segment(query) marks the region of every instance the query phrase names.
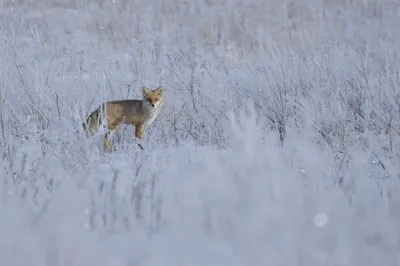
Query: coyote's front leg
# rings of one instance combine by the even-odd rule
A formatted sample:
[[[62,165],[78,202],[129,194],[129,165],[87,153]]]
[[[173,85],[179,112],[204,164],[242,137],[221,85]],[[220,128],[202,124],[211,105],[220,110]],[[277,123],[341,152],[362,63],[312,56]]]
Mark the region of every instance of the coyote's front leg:
[[[144,132],[143,125],[139,123],[135,125],[135,137],[141,140],[143,138]],[[138,146],[143,150],[145,149],[143,147],[139,142]]]

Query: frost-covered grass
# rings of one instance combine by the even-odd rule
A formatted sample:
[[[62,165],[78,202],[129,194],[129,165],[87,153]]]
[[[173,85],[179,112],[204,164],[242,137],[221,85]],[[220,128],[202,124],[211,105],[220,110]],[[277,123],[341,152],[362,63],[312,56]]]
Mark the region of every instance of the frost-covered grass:
[[[400,165],[400,35],[400,6],[395,0],[227,1],[159,1],[45,0],[17,1],[0,0],[0,265],[21,266],[29,265],[96,266],[235,265],[239,266],[260,265],[396,265],[400,263],[399,191]],[[139,149],[131,127],[124,127],[113,137],[117,152],[109,154],[103,151],[99,136],[88,138],[76,133],[86,116],[104,100],[140,97],[140,89],[143,85],[151,87],[163,85],[165,98],[163,112],[145,133],[144,152]]]

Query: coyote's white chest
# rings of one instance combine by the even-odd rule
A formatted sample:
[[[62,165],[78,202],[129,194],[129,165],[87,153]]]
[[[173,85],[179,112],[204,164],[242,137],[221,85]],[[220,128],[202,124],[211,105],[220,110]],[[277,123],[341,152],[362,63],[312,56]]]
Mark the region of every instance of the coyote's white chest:
[[[156,118],[159,114],[161,110],[161,104],[155,108],[149,111],[149,113],[148,117],[144,120],[143,125],[146,129],[150,124],[152,124]]]

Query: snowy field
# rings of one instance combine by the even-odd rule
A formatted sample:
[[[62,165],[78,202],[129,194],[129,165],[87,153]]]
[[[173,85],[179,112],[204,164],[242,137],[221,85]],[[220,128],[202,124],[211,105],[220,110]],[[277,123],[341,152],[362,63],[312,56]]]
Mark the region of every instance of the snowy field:
[[[400,3],[395,0],[224,0],[147,0],[0,0],[0,266],[340,266],[400,266]],[[161,114],[145,133],[144,151],[139,149],[133,127],[123,126],[113,139],[117,152],[104,153],[99,135],[89,138],[77,133],[87,115],[105,100],[141,97],[140,86],[155,87],[164,86],[164,106]]]

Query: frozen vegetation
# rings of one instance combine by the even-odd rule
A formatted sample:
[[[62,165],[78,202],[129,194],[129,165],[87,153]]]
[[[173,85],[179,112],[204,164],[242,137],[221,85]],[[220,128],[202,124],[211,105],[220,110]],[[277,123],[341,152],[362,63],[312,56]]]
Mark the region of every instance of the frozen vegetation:
[[[273,266],[373,266],[400,265],[400,185],[400,3],[395,0],[192,0],[128,0],[0,0],[0,265],[9,266]],[[150,87],[163,86],[165,98],[163,112],[146,132],[142,152],[134,135],[134,128],[125,126],[114,136],[115,153],[104,153],[100,136],[88,138],[76,133],[87,115],[104,100],[140,97],[140,89],[142,85]]]

